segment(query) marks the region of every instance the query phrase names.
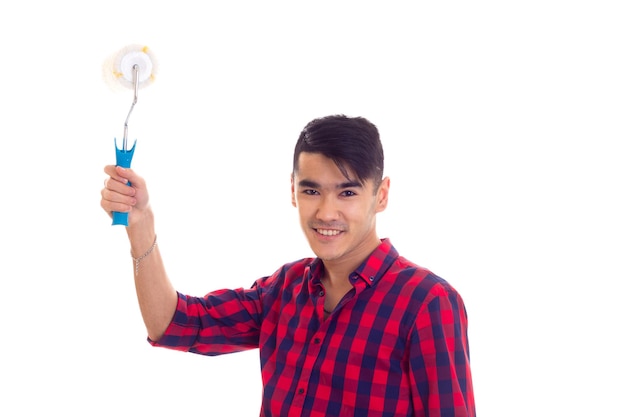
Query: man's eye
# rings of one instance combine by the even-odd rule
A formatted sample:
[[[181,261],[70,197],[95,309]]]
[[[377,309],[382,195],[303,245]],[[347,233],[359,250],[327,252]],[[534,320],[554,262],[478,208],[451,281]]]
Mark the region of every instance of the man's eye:
[[[350,197],[351,196],[355,196],[356,194],[356,193],[350,190],[346,190],[341,193],[342,196]]]
[[[303,190],[303,193],[307,195],[316,195],[317,193],[317,191],[312,189],[307,189]]]

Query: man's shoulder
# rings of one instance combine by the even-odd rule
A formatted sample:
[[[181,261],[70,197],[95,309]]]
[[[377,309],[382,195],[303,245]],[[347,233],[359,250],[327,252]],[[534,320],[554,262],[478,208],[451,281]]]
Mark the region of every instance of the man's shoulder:
[[[283,273],[288,274],[292,274],[294,273],[299,274],[303,272],[308,269],[311,269],[315,264],[315,258],[303,258],[283,264],[279,271],[283,271]]]
[[[447,280],[436,274],[430,269],[421,266],[399,255],[388,271],[388,273],[398,285],[409,287],[419,291],[430,292],[434,291],[453,292],[457,292]]]
[[[265,280],[278,281],[300,279],[313,268],[315,268],[315,258],[302,258],[297,260],[285,263],[275,270],[273,274],[265,278]]]

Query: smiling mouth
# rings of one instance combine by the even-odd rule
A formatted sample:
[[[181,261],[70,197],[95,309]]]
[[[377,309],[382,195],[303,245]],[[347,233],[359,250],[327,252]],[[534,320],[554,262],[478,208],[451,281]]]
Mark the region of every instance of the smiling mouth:
[[[314,229],[316,232],[324,236],[335,236],[341,233],[343,231],[332,229]]]

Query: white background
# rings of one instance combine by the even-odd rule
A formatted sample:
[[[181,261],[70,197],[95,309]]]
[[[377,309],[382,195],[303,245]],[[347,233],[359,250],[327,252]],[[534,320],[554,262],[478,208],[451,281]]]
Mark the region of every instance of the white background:
[[[129,44],[146,44],[159,60],[158,80],[141,92],[129,125],[129,137],[138,141],[133,167],[148,179],[157,218],[160,247],[177,290],[197,295],[222,287],[246,286],[286,262],[310,255],[289,199],[291,156],[299,131],[311,118],[337,113],[370,118],[381,130],[392,187],[389,209],[379,216],[380,236],[389,237],[403,255],[443,276],[461,292],[467,304],[476,400],[480,417],[624,415],[624,255],[626,231],[624,193],[624,147],[626,104],[626,14],[621,1],[457,1],[421,2],[313,1],[168,2],[148,1],[62,2],[4,2],[0,9],[1,228],[0,379],[0,414],[8,416],[52,415],[75,416],[196,414],[258,416],[261,389],[257,351],[210,358],[149,347],[136,303],[128,244],[122,226],[113,226],[99,206],[104,164],[114,163],[114,137],[121,138],[133,91],[114,91],[102,78],[104,59]]]

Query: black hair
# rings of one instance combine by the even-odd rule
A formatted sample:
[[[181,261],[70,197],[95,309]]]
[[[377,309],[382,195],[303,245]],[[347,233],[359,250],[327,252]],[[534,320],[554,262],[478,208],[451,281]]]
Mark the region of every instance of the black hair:
[[[294,150],[293,167],[294,175],[298,168],[299,155],[303,152],[318,153],[334,161],[344,176],[349,179],[348,170],[352,171],[361,183],[369,179],[373,180],[376,190],[382,179],[384,164],[384,154],[378,130],[374,124],[362,117],[348,117],[344,115],[332,115],[312,120],[306,125],[300,134]]]

